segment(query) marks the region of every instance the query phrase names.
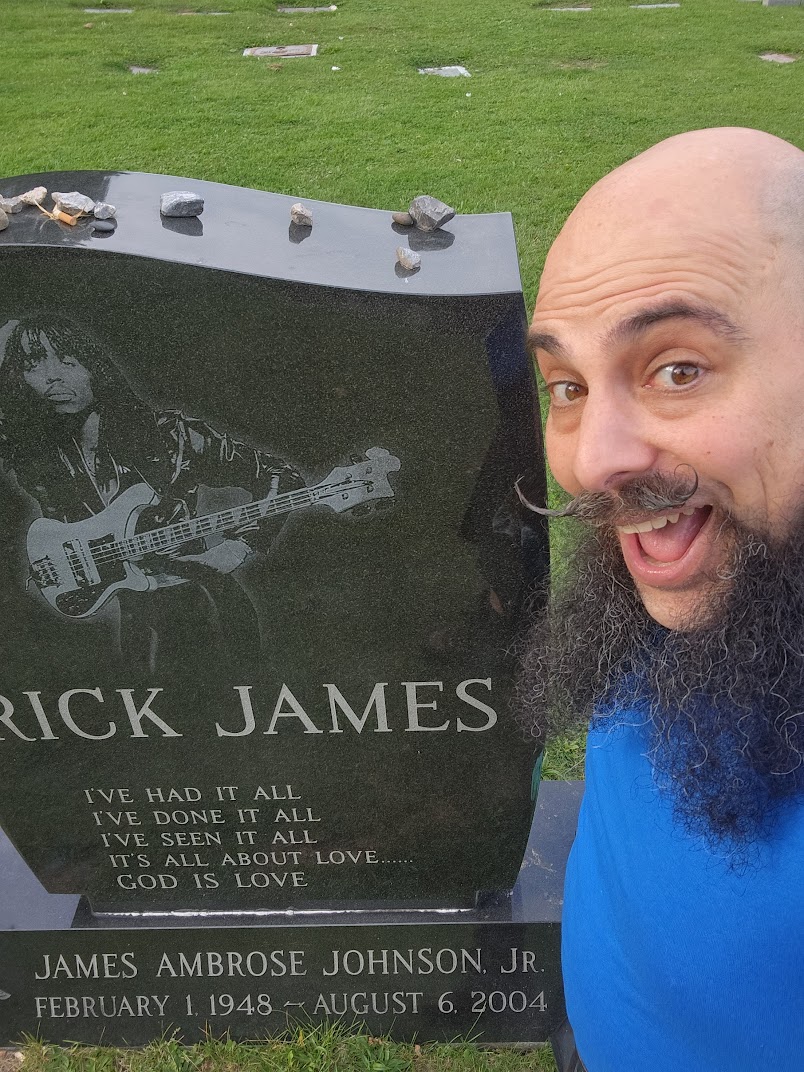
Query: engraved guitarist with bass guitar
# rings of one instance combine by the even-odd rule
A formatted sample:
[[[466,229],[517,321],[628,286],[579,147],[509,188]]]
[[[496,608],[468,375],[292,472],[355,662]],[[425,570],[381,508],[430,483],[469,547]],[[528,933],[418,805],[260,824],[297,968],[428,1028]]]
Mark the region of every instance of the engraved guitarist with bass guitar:
[[[62,317],[42,316],[20,320],[10,328],[0,369],[0,454],[5,472],[38,503],[43,516],[32,523],[27,538],[32,580],[49,604],[60,614],[76,619],[90,617],[113,598],[120,606],[120,648],[127,662],[147,674],[182,667],[186,673],[188,659],[208,668],[212,651],[223,649],[229,666],[245,673],[256,664],[260,644],[257,614],[246,591],[230,576],[254,550],[268,550],[283,514],[320,503],[345,511],[369,499],[394,497],[386,474],[399,468],[399,461],[380,448],[370,448],[363,463],[333,470],[326,482],[308,489],[300,473],[283,459],[245,445],[207,424],[174,411],[155,412],[136,396],[101,346],[82,328]],[[251,504],[198,517],[199,487],[242,488],[253,497]],[[221,534],[226,538],[208,548],[203,537]],[[188,623],[192,623],[192,642],[187,641]]]

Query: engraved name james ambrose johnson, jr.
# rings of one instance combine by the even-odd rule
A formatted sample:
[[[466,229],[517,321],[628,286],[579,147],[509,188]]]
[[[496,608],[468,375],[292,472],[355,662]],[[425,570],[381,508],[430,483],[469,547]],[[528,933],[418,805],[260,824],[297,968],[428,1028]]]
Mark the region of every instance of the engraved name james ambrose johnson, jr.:
[[[43,954],[34,976],[37,981],[78,979],[113,979],[128,980],[140,976],[158,978],[280,978],[286,976],[306,976],[309,972],[323,975],[372,976],[485,974],[484,951],[480,948],[456,948],[427,946],[414,948],[356,949],[334,949],[323,953],[321,962],[311,963],[310,951],[296,950],[205,951],[192,953],[154,952],[145,963],[139,963],[135,952],[79,954],[54,952]],[[513,946],[507,951],[501,950],[497,966],[502,974],[536,971],[535,953]]]

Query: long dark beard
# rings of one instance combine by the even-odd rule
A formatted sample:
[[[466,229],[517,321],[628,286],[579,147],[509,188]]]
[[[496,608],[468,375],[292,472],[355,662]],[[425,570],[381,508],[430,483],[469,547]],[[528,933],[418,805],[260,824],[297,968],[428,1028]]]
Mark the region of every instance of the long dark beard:
[[[732,547],[730,567],[718,573],[687,628],[671,631],[659,626],[647,613],[626,568],[615,533],[608,527],[585,534],[554,590],[548,610],[533,628],[524,655],[518,702],[520,718],[539,737],[580,729],[592,718],[642,723],[658,786],[671,797],[677,818],[689,831],[704,835],[711,844],[744,845],[771,830],[783,805],[804,789],[804,516],[784,544],[773,545],[749,529],[728,521],[720,534]]]

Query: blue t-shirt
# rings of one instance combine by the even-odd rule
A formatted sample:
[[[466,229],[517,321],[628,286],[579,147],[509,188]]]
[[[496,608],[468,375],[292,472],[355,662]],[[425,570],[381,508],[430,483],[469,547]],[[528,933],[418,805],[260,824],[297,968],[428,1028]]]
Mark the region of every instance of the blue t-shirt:
[[[568,862],[562,932],[562,953],[567,1009],[581,1057],[590,1072],[800,1072],[804,1067],[804,802],[783,812],[771,839],[757,847],[750,864],[740,870],[673,822],[671,801],[655,787],[642,728],[623,724],[622,718],[597,722],[588,735],[586,786],[576,839]]]

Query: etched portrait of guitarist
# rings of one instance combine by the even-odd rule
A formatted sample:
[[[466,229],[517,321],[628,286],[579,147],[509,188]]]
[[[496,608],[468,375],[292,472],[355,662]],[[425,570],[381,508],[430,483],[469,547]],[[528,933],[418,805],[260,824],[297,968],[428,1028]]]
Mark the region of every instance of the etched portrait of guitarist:
[[[380,448],[370,449],[364,465],[334,470],[323,484],[308,489],[299,471],[283,459],[241,443],[205,422],[172,410],[154,411],[136,395],[95,338],[72,321],[51,315],[20,319],[8,333],[0,367],[0,455],[5,473],[40,506],[42,517],[31,524],[27,538],[31,575],[39,591],[57,612],[76,619],[89,617],[113,597],[120,607],[120,648],[127,662],[150,674],[185,663],[191,648],[195,658],[204,661],[210,648],[223,646],[230,666],[246,671],[257,663],[260,641],[257,614],[248,593],[231,575],[254,552],[268,550],[285,513],[321,502],[343,511],[368,498],[394,496],[385,474],[399,468],[399,461]],[[253,497],[251,504],[198,517],[199,487],[242,488]],[[208,547],[203,538],[223,533],[221,541]]]

